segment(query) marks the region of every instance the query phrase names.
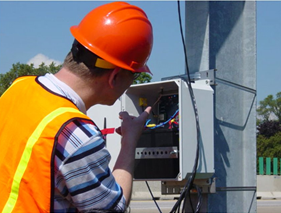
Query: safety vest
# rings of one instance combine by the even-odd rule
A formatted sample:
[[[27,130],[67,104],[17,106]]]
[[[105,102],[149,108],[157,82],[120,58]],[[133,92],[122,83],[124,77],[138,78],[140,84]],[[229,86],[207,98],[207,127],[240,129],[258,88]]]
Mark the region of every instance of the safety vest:
[[[36,76],[30,77],[22,77],[17,79],[8,90],[4,93],[0,99],[0,183],[0,212],[8,213],[9,212],[29,212],[33,213],[40,212],[53,212],[54,181],[54,159],[57,137],[63,127],[74,118],[81,118],[90,120],[90,118],[80,112],[74,104],[69,100],[54,94],[38,82]]]

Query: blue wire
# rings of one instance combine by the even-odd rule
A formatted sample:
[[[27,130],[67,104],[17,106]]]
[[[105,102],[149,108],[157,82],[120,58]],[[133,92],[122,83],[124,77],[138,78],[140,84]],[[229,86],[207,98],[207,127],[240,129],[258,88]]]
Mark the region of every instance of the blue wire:
[[[166,124],[176,116],[176,115],[179,111],[179,109],[177,110],[176,111],[168,120],[163,123],[161,123],[153,127],[148,127],[150,129],[154,129],[162,126]],[[145,125],[147,128],[148,123],[152,120],[150,118],[146,123]]]
[[[152,119],[150,119],[148,119],[145,125],[146,128],[148,124],[151,120]]]

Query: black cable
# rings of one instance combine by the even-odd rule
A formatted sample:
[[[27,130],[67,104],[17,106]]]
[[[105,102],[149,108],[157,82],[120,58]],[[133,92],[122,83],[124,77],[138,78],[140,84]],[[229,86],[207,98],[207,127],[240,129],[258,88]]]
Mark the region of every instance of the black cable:
[[[191,207],[192,212],[194,212],[194,210],[191,198],[190,191],[188,193],[189,202]]]
[[[147,181],[145,181],[146,184],[150,193],[153,200],[159,212],[162,213],[162,212],[156,201],[154,196],[153,195],[149,185]]]
[[[194,181],[198,164],[199,159],[199,155],[200,133],[200,129],[198,111],[196,102],[195,98],[191,84],[190,75],[188,66],[187,55],[185,44],[182,27],[180,9],[180,2],[179,0],[177,1],[178,5],[178,11],[180,27],[181,36],[184,49],[186,67],[188,79],[187,83],[189,90],[190,95],[192,100],[192,104],[195,115],[196,122],[197,138],[197,143],[195,160],[192,172],[188,179],[186,184],[183,189],[178,200],[174,206],[171,211],[171,213],[178,212],[180,211],[182,201],[184,200],[182,210],[183,213],[185,208],[187,196],[191,197],[190,196],[190,191]],[[197,205],[200,209],[200,205],[197,204]],[[193,211],[194,213],[194,208]],[[199,213],[199,208],[198,211]]]
[[[195,213],[198,213],[200,210],[202,199],[202,192],[200,187],[196,185],[195,186],[197,191],[198,197],[198,202],[196,208]]]
[[[181,17],[180,6],[180,2],[179,0],[177,1],[178,5],[178,11],[179,21],[180,29],[181,37],[183,45],[185,58],[186,70],[186,71],[188,78],[188,82],[191,82],[189,69],[187,57],[186,51],[187,53],[185,43],[183,35],[182,24]]]
[[[159,213],[163,213],[162,212],[156,201],[156,200],[153,194],[147,181],[145,181],[146,184],[152,198],[159,212]],[[161,97],[161,95],[157,101],[157,103],[160,99]],[[144,107],[142,107],[142,111],[144,111]]]

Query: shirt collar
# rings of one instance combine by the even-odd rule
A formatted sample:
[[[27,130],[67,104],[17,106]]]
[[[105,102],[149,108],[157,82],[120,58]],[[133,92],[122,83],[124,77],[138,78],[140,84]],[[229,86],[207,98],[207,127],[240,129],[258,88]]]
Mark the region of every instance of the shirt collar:
[[[86,108],[84,103],[80,96],[70,87],[66,84],[60,80],[54,75],[49,73],[48,73],[43,76],[39,77],[39,81],[43,84],[49,89],[56,93],[65,97],[69,99],[77,106],[79,110],[85,114],[86,114]]]

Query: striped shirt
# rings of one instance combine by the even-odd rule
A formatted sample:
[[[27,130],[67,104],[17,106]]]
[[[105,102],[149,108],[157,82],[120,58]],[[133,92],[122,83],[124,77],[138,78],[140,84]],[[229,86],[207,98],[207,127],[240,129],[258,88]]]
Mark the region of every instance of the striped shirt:
[[[124,212],[126,208],[125,201],[121,188],[115,180],[108,166],[111,156],[106,148],[102,134],[93,122],[81,119],[75,119],[66,124],[64,128],[59,133],[55,156],[55,189],[54,206],[55,212],[83,212]],[[39,81],[46,87],[52,91],[69,99],[78,107],[80,111],[86,113],[85,106],[81,98],[69,87],[51,74],[47,74],[44,76],[39,77]]]

